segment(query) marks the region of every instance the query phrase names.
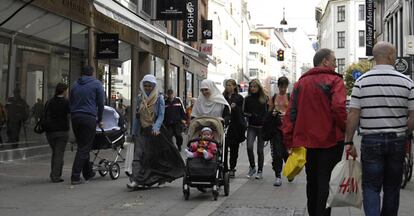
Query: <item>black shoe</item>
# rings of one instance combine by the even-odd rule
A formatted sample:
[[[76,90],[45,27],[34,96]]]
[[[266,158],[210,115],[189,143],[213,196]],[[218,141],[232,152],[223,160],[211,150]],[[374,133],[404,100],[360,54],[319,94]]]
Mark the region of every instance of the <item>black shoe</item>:
[[[81,180],[72,180],[71,183],[73,185],[78,185],[83,183],[83,181]]]
[[[64,182],[64,179],[60,178],[55,178],[50,180],[52,181],[50,182],[57,183]]]
[[[86,178],[85,177],[85,181],[89,181],[96,176],[96,172],[94,170],[91,174],[91,175]]]

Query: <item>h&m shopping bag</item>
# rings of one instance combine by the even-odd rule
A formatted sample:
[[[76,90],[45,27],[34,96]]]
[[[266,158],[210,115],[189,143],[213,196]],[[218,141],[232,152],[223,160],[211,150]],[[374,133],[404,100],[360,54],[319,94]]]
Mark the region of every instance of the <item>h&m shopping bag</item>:
[[[134,142],[129,142],[128,144],[127,142],[126,148],[125,165],[124,171],[128,174],[132,174],[132,165],[134,154],[134,146],[135,148]]]
[[[347,155],[345,160],[340,161],[334,168],[331,175],[330,183],[329,196],[327,202],[327,207],[346,207],[353,206],[351,207],[361,208],[362,204],[362,190],[361,186],[362,176],[361,164],[354,159],[349,161],[349,156]]]
[[[301,172],[306,163],[306,148],[302,147],[295,147],[297,148],[292,148],[292,151],[287,160],[283,169],[283,175],[285,176],[290,180],[292,179]]]

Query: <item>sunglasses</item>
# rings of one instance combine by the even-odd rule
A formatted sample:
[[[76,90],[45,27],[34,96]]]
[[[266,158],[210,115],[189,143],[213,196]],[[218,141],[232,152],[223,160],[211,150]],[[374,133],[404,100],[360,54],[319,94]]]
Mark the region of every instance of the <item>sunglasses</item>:
[[[143,87],[149,88],[153,86],[150,84],[145,85],[144,83]]]
[[[208,91],[210,90],[208,89],[200,89],[201,92]]]

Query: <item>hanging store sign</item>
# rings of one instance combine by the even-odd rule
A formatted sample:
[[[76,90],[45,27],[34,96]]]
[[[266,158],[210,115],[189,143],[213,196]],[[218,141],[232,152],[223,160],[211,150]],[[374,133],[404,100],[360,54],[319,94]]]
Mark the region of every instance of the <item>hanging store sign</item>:
[[[212,44],[208,44],[202,43],[200,46],[200,52],[205,54],[208,55],[212,55],[212,50],[213,46]]]
[[[410,57],[398,57],[395,62],[394,65],[395,69],[400,72],[404,74],[410,74],[411,72],[411,61]]]
[[[183,35],[183,41],[190,41],[194,42],[197,41],[198,29],[198,0],[187,0],[186,3],[186,16],[184,20]]]
[[[366,16],[365,23],[366,21],[366,56],[372,56],[372,51],[374,44],[374,0],[366,0],[365,6],[366,10],[365,12]]]
[[[186,13],[186,2],[183,0],[157,0],[157,12],[156,19],[161,20],[181,20],[185,19]]]
[[[119,51],[119,35],[114,33],[98,33],[96,37],[96,59],[117,59],[118,57]]]
[[[213,25],[212,27],[213,23],[212,20],[203,20],[202,23],[202,39],[205,40],[209,39],[213,39]]]

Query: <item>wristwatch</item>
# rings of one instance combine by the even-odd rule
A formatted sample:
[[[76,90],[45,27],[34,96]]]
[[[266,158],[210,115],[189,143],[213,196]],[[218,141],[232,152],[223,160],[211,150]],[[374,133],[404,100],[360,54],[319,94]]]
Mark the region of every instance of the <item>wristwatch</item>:
[[[344,142],[344,145],[354,145],[353,141],[347,141],[349,142]]]

